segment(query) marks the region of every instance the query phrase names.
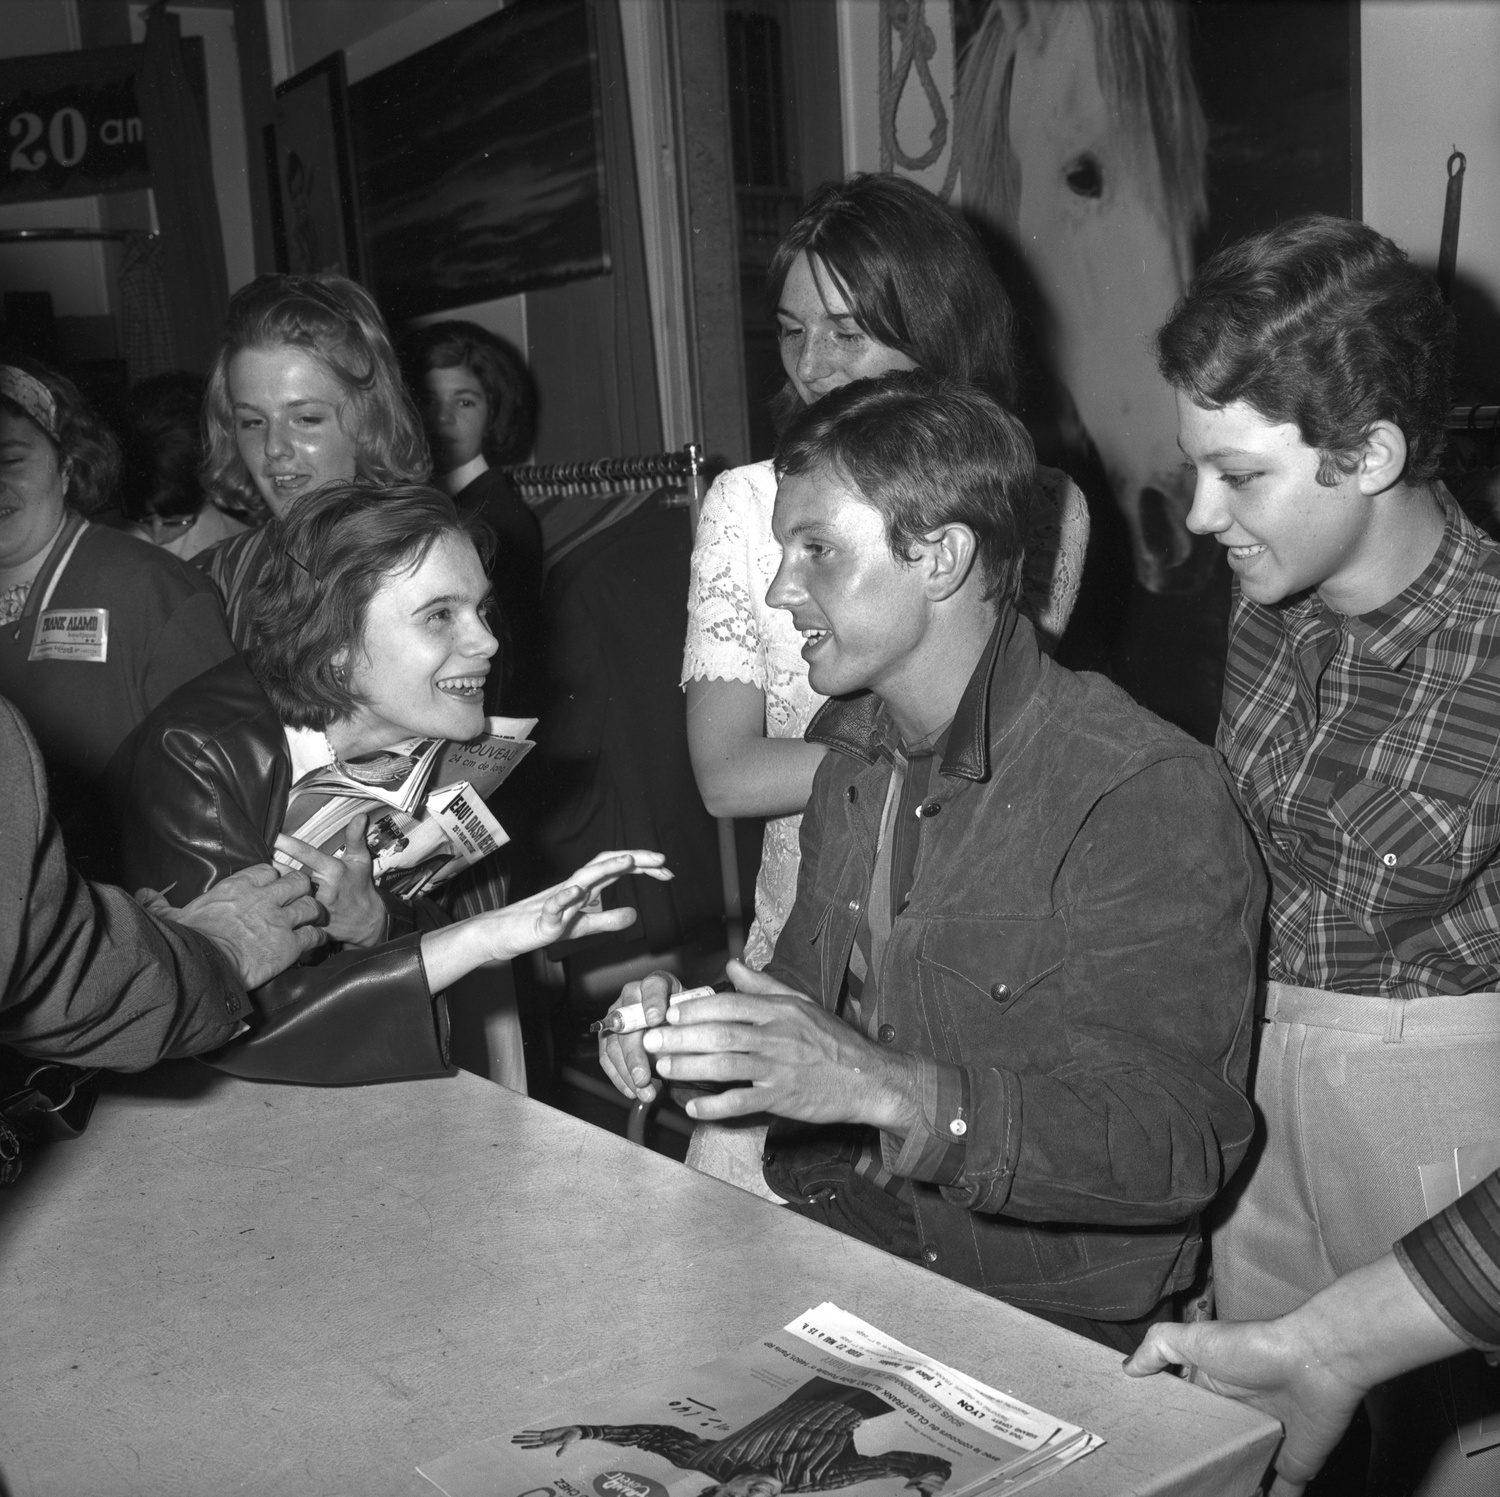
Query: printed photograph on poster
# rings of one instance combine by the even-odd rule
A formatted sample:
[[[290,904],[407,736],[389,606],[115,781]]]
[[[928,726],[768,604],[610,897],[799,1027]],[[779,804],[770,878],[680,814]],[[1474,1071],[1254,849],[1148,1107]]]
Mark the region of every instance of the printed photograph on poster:
[[[349,101],[370,285],[387,316],[400,319],[603,273],[609,270],[597,47],[591,7],[585,0],[517,0],[501,11],[351,86]]]
[[[328,270],[360,280],[363,272],[353,170],[350,154],[344,55],[340,50],[277,86],[274,123],[264,128],[278,271],[306,275]]]
[[[961,207],[989,244],[1017,310],[1030,380],[1026,415],[1045,460],[1068,470],[1091,500],[1094,524],[1081,619],[1059,658],[1074,668],[1103,669],[1153,711],[1211,743],[1218,719],[1231,581],[1222,546],[1186,528],[1193,492],[1178,450],[1175,399],[1153,362],[1152,339],[1203,260],[1222,244],[1308,211],[1359,216],[1358,5],[1352,0],[1281,0],[1197,6],[1150,0],[1075,5],[1068,0],[952,0],[957,87],[954,148],[961,167]]]
[[[1008,1493],[1040,1481],[1089,1454],[1104,1442],[1087,1429],[1040,1411],[912,1348],[826,1301],[775,1332],[694,1368],[679,1369],[660,1382],[637,1383],[589,1406],[565,1405],[538,1420],[506,1423],[487,1437],[426,1462],[417,1470],[447,1497],[494,1497],[501,1493],[581,1497],[780,1497],[837,1490],[859,1497],[982,1497],[1002,1488]]]

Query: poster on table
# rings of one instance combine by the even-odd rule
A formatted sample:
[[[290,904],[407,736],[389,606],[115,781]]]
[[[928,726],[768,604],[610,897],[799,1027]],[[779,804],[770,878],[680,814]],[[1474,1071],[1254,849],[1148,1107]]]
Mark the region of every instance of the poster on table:
[[[823,1303],[776,1332],[718,1359],[645,1386],[623,1386],[607,1399],[582,1407],[557,1406],[425,1464],[418,1471],[449,1497],[703,1497],[769,1497],[835,1489],[870,1497],[893,1497],[904,1490],[926,1497],[972,1497],[1029,1486],[1087,1454],[1103,1442],[1086,1430],[1028,1406],[903,1344],[831,1303]]]

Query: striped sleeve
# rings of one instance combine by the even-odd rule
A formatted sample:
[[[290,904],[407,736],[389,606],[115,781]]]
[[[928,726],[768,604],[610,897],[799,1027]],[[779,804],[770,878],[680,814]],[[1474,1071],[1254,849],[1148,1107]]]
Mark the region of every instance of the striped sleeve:
[[[1437,1315],[1462,1339],[1484,1351],[1500,1350],[1500,1173],[1499,1169],[1449,1207],[1421,1224],[1394,1246],[1397,1259]]]
[[[883,1163],[895,1175],[937,1185],[953,1185],[962,1175],[967,1157],[967,1133],[973,1114],[969,1073],[962,1067],[936,1061],[931,1056],[917,1055],[919,1116],[915,1126],[903,1141],[881,1134]]]

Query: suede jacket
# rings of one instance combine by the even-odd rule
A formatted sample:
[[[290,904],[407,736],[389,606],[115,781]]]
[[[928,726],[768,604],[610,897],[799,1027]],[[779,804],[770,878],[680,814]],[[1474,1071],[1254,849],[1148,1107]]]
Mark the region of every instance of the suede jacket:
[[[122,745],[110,769],[111,795],[120,824],[122,859],[128,887],[158,889],[179,909],[230,873],[272,860],[275,838],[284,821],[292,770],[282,723],[241,656],[235,656],[171,694]],[[447,917],[431,902],[388,899],[388,941],[376,947],[327,947],[250,993],[257,1013],[248,1034],[205,1059],[239,1076],[322,1084],[381,1081],[447,1074],[447,1009],[429,991],[419,946],[421,931],[447,923]]]
[[[1151,715],[1102,678],[1071,673],[1040,654],[1031,625],[1007,608],[959,704],[931,796],[922,806],[913,888],[883,950],[867,1032],[922,1059],[930,1180],[910,1176],[923,1261],[940,1273],[1021,1305],[1103,1320],[1134,1320],[1192,1281],[1201,1249],[1198,1217],[1243,1159],[1254,1125],[1246,1088],[1265,883],[1260,861],[1213,752]],[[802,865],[796,902],[767,971],[836,1012],[863,905],[868,901],[891,765],[878,752],[887,724],[878,698],[867,693],[826,703],[805,736],[828,747],[801,830]],[[773,1131],[765,1175],[774,1190],[794,1197],[835,1182],[835,1130],[803,1130],[784,1148]],[[914,1155],[909,1140],[881,1138],[885,1163]]]

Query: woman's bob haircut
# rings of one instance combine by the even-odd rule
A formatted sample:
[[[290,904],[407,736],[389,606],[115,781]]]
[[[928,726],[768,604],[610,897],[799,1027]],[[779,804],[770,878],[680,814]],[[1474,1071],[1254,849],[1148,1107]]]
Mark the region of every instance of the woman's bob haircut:
[[[266,569],[249,597],[252,642],[248,652],[250,667],[284,724],[321,730],[353,713],[363,704],[349,688],[347,671],[334,666],[340,651],[360,649],[369,603],[388,578],[419,566],[440,538],[456,535],[472,542],[487,568],[494,541],[486,526],[464,519],[446,494],[421,484],[381,488],[358,482],[327,486],[300,501],[268,531],[270,550]]]
[[[820,187],[774,251],[766,280],[773,305],[778,302],[788,275],[799,254],[819,263],[847,303],[858,325],[881,344],[905,354],[918,367],[940,377],[977,387],[1008,409],[1015,401],[1014,318],[1010,302],[973,229],[963,217],[917,183],[897,175],[864,173]],[[802,404],[790,380],[771,404],[778,427],[782,429]]]
[[[120,447],[114,435],[95,413],[91,405],[71,380],[37,361],[25,357],[7,356],[0,361],[36,379],[51,394],[56,410],[56,433],[41,431],[53,447],[59,470],[64,475],[66,503],[85,516],[107,506],[113,500],[121,466]],[[0,409],[37,425],[28,412],[18,403],[0,395]]]
[[[265,506],[238,451],[227,369],[236,355],[247,348],[268,349],[287,346],[303,349],[327,371],[345,394],[337,415],[340,425],[355,438],[357,478],[379,485],[423,483],[431,472],[431,461],[420,419],[402,380],[384,321],[369,294],[355,282],[335,275],[306,276],[265,274],[240,290],[230,301],[224,341],[210,371],[204,407],[204,487],[215,502],[228,511],[265,514]]]
[[[434,369],[467,368],[483,389],[489,411],[482,454],[492,466],[524,462],[534,443],[536,398],[533,382],[523,358],[509,343],[479,325],[466,320],[450,319],[427,325],[411,336],[403,348],[403,361],[409,384],[420,407],[426,400],[425,376]]]

